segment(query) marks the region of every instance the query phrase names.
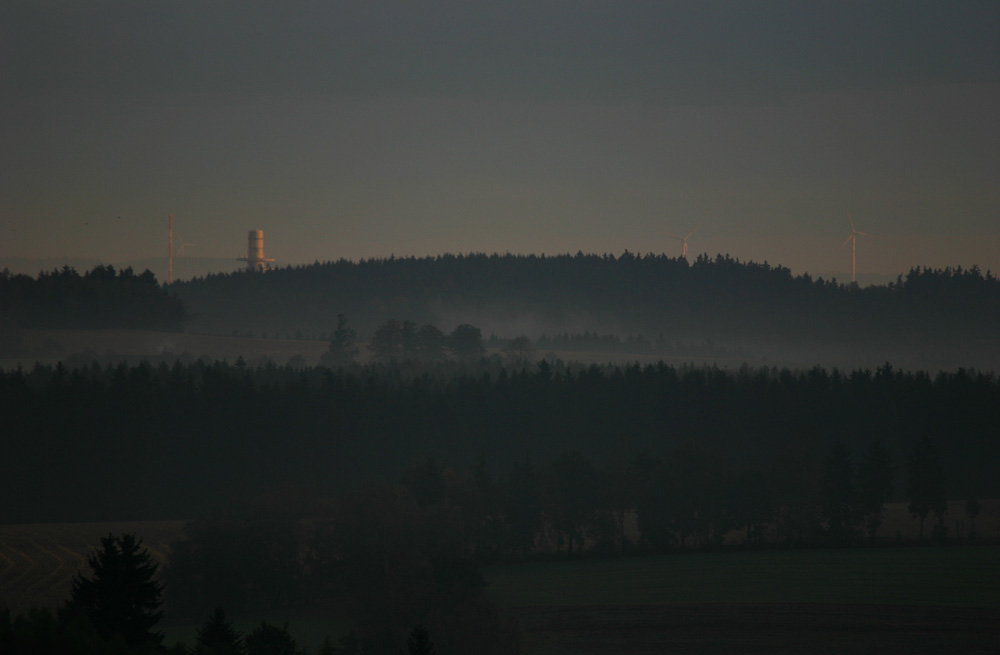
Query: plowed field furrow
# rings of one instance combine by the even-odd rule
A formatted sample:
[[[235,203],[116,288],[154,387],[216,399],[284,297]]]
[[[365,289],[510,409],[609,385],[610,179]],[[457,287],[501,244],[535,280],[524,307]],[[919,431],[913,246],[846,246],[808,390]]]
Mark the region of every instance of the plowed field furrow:
[[[61,549],[70,559],[72,563],[68,565],[74,570],[74,572],[84,567],[86,563],[86,557],[79,552],[71,549],[64,545],[59,544],[58,548]]]
[[[48,547],[39,539],[29,539],[29,543],[44,557],[39,559],[39,573],[31,583],[30,589],[49,588],[58,581],[69,576],[65,570],[66,566],[62,556]]]
[[[4,553],[4,548],[0,545],[0,560],[3,560],[0,563],[0,580],[7,574],[8,570],[13,570],[14,565],[14,561]]]
[[[27,592],[30,586],[33,576],[37,575],[37,567],[35,561],[28,554],[21,551],[7,551],[13,555],[14,564],[12,568],[13,574],[9,579],[4,581],[4,595],[16,601],[27,596]],[[21,603],[15,603],[17,607]]]

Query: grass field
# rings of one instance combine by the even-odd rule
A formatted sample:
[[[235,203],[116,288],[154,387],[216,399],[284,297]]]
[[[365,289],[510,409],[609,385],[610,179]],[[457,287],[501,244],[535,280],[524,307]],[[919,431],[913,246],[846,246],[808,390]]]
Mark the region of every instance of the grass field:
[[[654,605],[688,603],[777,603],[894,604],[1000,608],[1000,547],[925,547],[775,550],[679,553],[656,557],[538,562],[487,570],[491,597],[504,606],[547,606]]]
[[[516,614],[522,626],[526,651],[533,655],[675,653],[994,653],[1000,652],[1000,547],[930,546],[864,549],[694,553],[618,560],[583,560],[500,567],[487,571],[490,597]]]

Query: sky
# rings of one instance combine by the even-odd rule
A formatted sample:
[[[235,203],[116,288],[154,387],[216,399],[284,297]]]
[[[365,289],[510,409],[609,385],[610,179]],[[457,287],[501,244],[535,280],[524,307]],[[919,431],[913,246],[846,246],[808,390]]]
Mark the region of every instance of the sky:
[[[166,255],[168,213],[187,256],[234,258],[245,252],[247,230],[264,229],[266,254],[284,264],[359,258],[457,253],[681,253],[678,235],[690,233],[690,254],[719,253],[816,274],[851,273],[850,216],[858,230],[857,273],[895,275],[916,267],[973,267],[1000,272],[1000,2],[661,1],[349,2],[6,1],[0,8],[0,258],[91,258],[111,263]]]

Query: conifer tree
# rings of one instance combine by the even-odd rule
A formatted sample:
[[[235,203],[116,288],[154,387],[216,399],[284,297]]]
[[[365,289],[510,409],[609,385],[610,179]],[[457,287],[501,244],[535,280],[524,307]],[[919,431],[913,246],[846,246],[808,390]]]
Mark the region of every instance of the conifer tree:
[[[87,561],[92,573],[92,578],[78,574],[73,578],[68,610],[79,613],[89,620],[99,635],[108,640],[122,637],[129,648],[139,651],[156,650],[162,642],[163,634],[152,630],[163,615],[160,609],[163,586],[156,578],[158,565],[134,534],[126,533],[119,536],[109,535],[101,540],[101,547],[89,555]]]
[[[225,614],[222,608],[216,608],[199,630],[197,637],[197,643],[215,655],[237,655],[243,652],[241,634],[233,628],[231,624],[226,620]]]
[[[358,349],[355,343],[357,334],[348,324],[347,317],[340,312],[337,316],[337,326],[327,352],[323,355],[321,363],[330,366],[341,366],[351,362],[358,356]]]
[[[302,651],[298,649],[296,642],[289,632],[287,624],[281,627],[263,622],[259,626],[250,631],[245,638],[246,655],[302,655]]]
[[[430,640],[428,631],[421,625],[417,625],[412,631],[407,643],[409,655],[431,655],[435,652],[433,643]]]

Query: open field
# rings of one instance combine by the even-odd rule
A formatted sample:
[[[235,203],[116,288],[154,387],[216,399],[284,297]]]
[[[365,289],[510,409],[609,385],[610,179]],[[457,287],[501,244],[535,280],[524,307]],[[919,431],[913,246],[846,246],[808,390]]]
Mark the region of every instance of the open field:
[[[959,546],[824,550],[729,552],[677,554],[653,558],[535,563],[491,569],[487,573],[490,596],[519,616],[527,652],[533,655],[640,653],[994,653],[1000,651],[1000,548]]]
[[[526,608],[518,612],[527,655],[643,655],[676,654],[727,655],[735,653],[768,655],[841,654],[847,655],[932,654],[994,655],[1000,651],[1000,630],[996,627],[1000,616],[995,610],[873,605],[806,604],[693,604],[683,605]]]
[[[982,607],[1000,611],[1000,546],[916,546],[912,547],[735,551],[677,553],[654,557],[537,562],[488,569],[491,597],[504,606],[547,606],[660,605],[698,603],[777,603],[888,604]]]

